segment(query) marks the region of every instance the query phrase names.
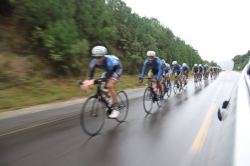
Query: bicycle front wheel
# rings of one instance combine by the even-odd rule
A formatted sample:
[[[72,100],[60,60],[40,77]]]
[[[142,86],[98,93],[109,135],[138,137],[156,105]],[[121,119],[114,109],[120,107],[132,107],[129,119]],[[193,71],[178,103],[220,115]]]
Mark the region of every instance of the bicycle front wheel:
[[[179,88],[178,81],[176,80],[174,81],[174,85],[173,89],[175,94],[177,94]]]
[[[120,115],[115,119],[120,123],[124,122],[128,114],[129,107],[129,103],[127,95],[124,91],[119,91],[118,93],[117,91],[118,108],[120,112]]]
[[[81,126],[84,132],[88,135],[93,136],[98,134],[102,128],[104,124],[105,120],[105,112],[106,107],[103,101],[95,96],[91,96],[93,97],[89,97],[85,102],[82,108],[80,116],[80,120]]]
[[[170,97],[171,96],[172,88],[172,86],[171,88],[169,83],[168,87],[169,87],[167,92],[167,96]]]
[[[162,93],[158,87],[157,92],[157,103],[158,107],[161,107],[163,104],[164,100],[164,96],[162,96]],[[162,87],[162,89],[163,89],[163,88]]]
[[[151,112],[153,104],[153,94],[152,94],[153,92],[150,87],[147,87],[145,90],[143,97],[143,105],[145,112],[149,114]]]

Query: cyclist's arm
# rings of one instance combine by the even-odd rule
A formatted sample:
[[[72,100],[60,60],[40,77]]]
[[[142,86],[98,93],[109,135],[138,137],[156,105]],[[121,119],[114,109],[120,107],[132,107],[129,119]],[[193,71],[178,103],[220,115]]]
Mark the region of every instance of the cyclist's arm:
[[[96,63],[95,65],[95,60],[94,59],[90,62],[88,76],[87,75],[87,80],[91,80],[92,79],[94,75],[95,67]]]
[[[161,77],[162,73],[162,64],[160,60],[158,60],[158,68],[157,79],[158,81]]]
[[[179,66],[180,70],[180,75],[182,75],[182,68],[183,67]]]
[[[173,66],[172,71],[172,75],[173,75],[175,71]]]

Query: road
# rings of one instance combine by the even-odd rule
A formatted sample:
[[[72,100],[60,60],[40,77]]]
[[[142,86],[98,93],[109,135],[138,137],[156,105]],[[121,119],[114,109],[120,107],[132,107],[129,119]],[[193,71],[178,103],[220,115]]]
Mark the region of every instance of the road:
[[[148,115],[143,111],[142,98],[130,101],[130,111],[126,122],[119,125],[115,120],[106,120],[105,124],[100,134],[94,137],[89,137],[81,130],[79,118],[76,116],[23,131],[6,135],[0,137],[0,165],[27,166],[31,165],[38,166],[76,166],[135,166],[164,166],[168,165],[175,166],[227,165],[231,165],[232,161],[232,146],[227,146],[227,149],[222,149],[221,139],[223,133],[221,130],[224,124],[217,119],[217,110],[222,101],[229,98],[235,85],[237,84],[240,73],[229,71],[227,72],[222,72],[216,80],[209,80],[200,87],[195,88],[191,78],[188,84],[188,89],[176,95],[172,93],[171,97],[165,100],[163,107],[159,108],[155,103],[151,114]],[[224,144],[230,145],[230,141],[234,137],[229,135],[228,138],[223,140]],[[133,93],[141,93],[143,96],[143,89]],[[73,105],[71,109],[77,109]],[[130,93],[129,97],[134,94]],[[232,126],[232,134],[234,129]]]

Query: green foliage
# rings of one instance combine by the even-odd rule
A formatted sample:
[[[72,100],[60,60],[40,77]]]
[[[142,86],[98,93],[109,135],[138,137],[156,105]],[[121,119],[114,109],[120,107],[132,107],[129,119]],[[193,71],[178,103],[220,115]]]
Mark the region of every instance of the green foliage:
[[[33,1],[29,0],[21,0],[23,1],[12,0],[11,2],[15,7],[15,16],[23,25],[19,27],[24,29],[29,40],[32,48],[41,52],[40,55],[49,60],[57,73],[66,74],[79,73],[81,66],[79,62],[86,58],[92,47],[96,45],[103,45],[107,47],[109,54],[115,54],[120,58],[123,64],[125,71],[129,73],[137,73],[141,67],[147,51],[151,50],[155,51],[158,57],[163,58],[170,64],[175,60],[180,64],[184,62],[191,66],[195,63],[201,63],[203,62],[197,50],[187,44],[180,38],[175,36],[171,30],[163,25],[155,18],[140,17],[137,13],[131,13],[132,9],[127,6],[122,0],[109,0],[105,1],[101,0],[49,0],[37,0]],[[87,61],[82,64],[86,65]]]
[[[212,66],[217,66],[217,63],[215,61],[211,61],[210,64]]]
[[[245,54],[241,55],[237,55],[232,59],[234,62],[234,68],[232,69],[237,70],[242,70],[249,61],[250,57],[250,50]]]

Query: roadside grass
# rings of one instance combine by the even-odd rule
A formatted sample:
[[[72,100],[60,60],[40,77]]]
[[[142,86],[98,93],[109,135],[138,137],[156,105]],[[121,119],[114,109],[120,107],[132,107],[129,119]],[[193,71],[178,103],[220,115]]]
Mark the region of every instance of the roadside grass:
[[[67,78],[53,79],[47,80],[40,77],[36,77],[31,80],[26,79],[20,80],[21,83],[15,86],[9,84],[5,82],[1,87],[0,100],[0,112],[10,111],[11,110],[24,108],[30,106],[41,104],[49,103],[57,101],[62,101],[84,97],[86,97],[92,94],[96,91],[96,86],[88,93],[84,92],[80,88],[77,82],[79,78],[73,77]],[[129,88],[134,88],[142,86],[138,84],[138,75],[134,76],[123,74],[117,84],[116,90],[123,90]],[[101,71],[97,71],[95,75],[98,76],[97,77],[101,75]]]

